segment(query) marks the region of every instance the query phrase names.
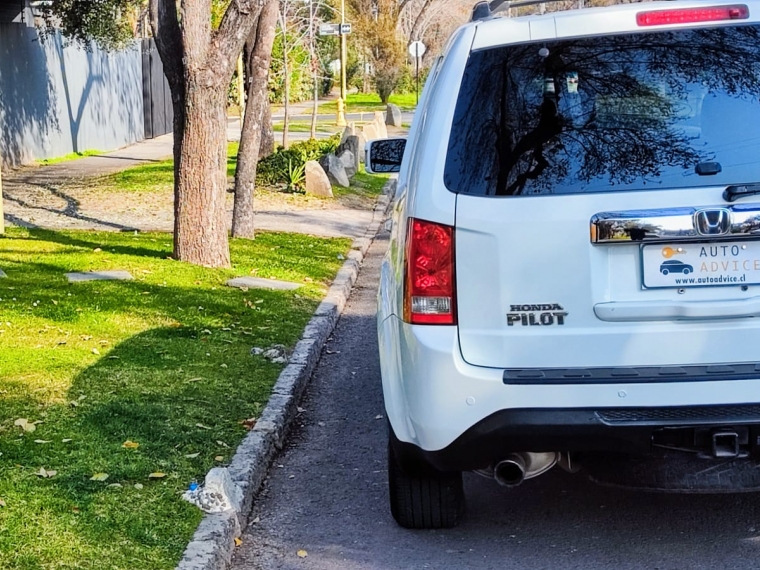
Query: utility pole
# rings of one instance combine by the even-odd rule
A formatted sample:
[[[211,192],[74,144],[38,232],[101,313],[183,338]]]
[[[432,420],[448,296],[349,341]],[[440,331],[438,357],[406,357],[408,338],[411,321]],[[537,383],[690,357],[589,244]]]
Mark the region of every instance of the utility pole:
[[[341,86],[340,97],[337,103],[337,115],[336,120],[337,126],[346,126],[345,106],[347,94],[347,80],[346,76],[347,56],[347,34],[343,33],[343,25],[346,24],[345,15],[345,0],[341,0],[341,26],[340,35],[341,53],[340,64],[341,72]]]

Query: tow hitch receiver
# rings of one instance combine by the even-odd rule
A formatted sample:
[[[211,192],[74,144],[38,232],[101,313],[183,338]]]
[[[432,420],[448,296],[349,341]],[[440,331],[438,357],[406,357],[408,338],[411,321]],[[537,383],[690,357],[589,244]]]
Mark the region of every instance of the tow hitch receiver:
[[[652,442],[655,447],[675,450],[696,452],[697,456],[704,459],[736,459],[748,457],[760,451],[760,433],[756,426],[738,426],[675,428],[668,428],[654,432]]]
[[[712,433],[712,442],[711,453],[714,458],[738,458],[740,455],[740,438],[738,432],[731,430],[717,430]]]

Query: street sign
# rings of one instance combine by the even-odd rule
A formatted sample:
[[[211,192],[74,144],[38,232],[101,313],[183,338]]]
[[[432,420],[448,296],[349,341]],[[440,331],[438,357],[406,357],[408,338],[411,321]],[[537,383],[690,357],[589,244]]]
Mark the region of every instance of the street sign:
[[[340,24],[321,24],[319,28],[319,36],[336,36],[340,34]]]
[[[420,41],[413,41],[409,46],[409,52],[412,57],[420,58],[424,55],[427,50],[425,44]]]
[[[341,35],[347,35],[352,33],[352,25],[349,23],[345,23],[340,25],[340,31]]]

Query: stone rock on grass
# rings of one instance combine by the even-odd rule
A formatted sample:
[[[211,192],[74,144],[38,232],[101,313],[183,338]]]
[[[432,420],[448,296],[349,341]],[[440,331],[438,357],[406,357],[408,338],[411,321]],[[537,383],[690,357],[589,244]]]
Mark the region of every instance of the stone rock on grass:
[[[374,122],[378,130],[379,138],[388,138],[388,132],[387,130],[385,113],[381,111],[376,111],[374,114]]]
[[[300,288],[301,284],[283,281],[246,276],[230,279],[226,284],[231,287],[254,289],[252,288],[279,290],[294,290]]]
[[[324,197],[333,198],[332,186],[327,174],[318,161],[312,161],[306,162],[305,177],[305,190],[307,194]]]
[[[365,148],[367,143],[367,139],[363,133],[360,130],[356,135],[358,139],[358,156],[359,162],[364,163],[366,158],[365,153]]]
[[[333,154],[328,154],[321,158],[319,163],[325,171],[329,179],[334,184],[346,188],[350,186],[350,181],[345,169],[343,162],[338,157]]]
[[[356,131],[357,131],[356,127],[355,122],[349,122],[345,128],[341,140],[341,145],[345,143],[348,138],[356,135]]]
[[[365,124],[362,128],[362,132],[364,136],[366,141],[370,141],[379,139],[381,137],[376,124],[373,122]]]
[[[358,169],[354,162],[356,162],[354,154],[349,150],[344,150],[343,152],[338,154],[337,157],[343,164],[346,175],[350,179],[354,177]]]
[[[133,280],[134,278],[128,271],[92,271],[90,272],[74,272],[65,274],[69,282],[81,282],[99,280]]]
[[[353,164],[354,174],[349,174],[350,177],[354,176],[355,172],[359,171],[360,163],[360,158],[359,153],[364,151],[359,147],[359,137],[354,135],[347,138],[345,142],[338,147],[337,156],[342,157],[344,152],[349,151],[352,153],[354,160]]]
[[[386,126],[402,127],[402,114],[400,108],[396,105],[392,104],[388,104],[386,114]]]

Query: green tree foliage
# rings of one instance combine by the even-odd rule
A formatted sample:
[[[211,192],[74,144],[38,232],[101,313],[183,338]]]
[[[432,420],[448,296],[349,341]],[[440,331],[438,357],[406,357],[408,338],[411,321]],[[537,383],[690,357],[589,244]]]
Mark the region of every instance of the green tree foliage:
[[[398,0],[349,0],[349,4],[355,24],[356,35],[367,55],[373,71],[373,78],[374,86],[383,103],[387,103],[391,94],[397,87],[402,75],[406,57],[404,43],[397,29],[400,7]]]
[[[42,8],[49,28],[55,27],[60,28],[64,35],[86,45],[91,41],[96,42],[102,49],[113,50],[126,46],[134,37],[134,29],[139,14],[146,4],[145,0],[52,0],[48,3],[44,3]]]

